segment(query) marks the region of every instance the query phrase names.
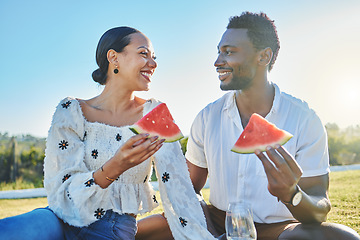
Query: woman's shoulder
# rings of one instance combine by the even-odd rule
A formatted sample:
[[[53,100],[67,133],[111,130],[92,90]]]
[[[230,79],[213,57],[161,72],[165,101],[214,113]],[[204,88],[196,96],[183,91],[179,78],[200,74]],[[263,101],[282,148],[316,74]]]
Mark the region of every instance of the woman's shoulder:
[[[77,98],[71,97],[65,97],[59,102],[55,110],[53,117],[52,124],[59,124],[64,126],[69,125],[76,125],[80,122],[83,122],[84,120],[82,112],[79,101]]]
[[[56,112],[59,111],[64,114],[67,114],[77,112],[80,110],[80,100],[76,98],[72,97],[68,96],[70,97],[66,97],[59,101],[59,102],[56,108]]]

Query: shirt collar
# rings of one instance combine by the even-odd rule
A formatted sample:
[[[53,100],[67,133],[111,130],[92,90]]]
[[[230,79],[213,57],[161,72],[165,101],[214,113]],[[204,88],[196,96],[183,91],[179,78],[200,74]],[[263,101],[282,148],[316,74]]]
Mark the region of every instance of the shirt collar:
[[[272,107],[269,113],[269,114],[271,113],[275,113],[279,110],[280,106],[280,90],[278,86],[274,83],[272,83],[274,87],[275,91],[274,99],[273,102]]]
[[[236,101],[235,99],[236,95],[236,91],[232,91],[226,94],[226,99],[224,107],[224,110],[229,110],[234,107],[236,107]],[[274,83],[272,83],[274,87],[275,91],[274,99],[273,102],[272,107],[269,113],[273,113],[277,112],[280,106],[280,90],[278,86]]]
[[[236,101],[235,99],[236,95],[236,91],[232,91],[226,94],[226,100],[224,106],[224,110],[228,110],[234,107],[236,107]]]

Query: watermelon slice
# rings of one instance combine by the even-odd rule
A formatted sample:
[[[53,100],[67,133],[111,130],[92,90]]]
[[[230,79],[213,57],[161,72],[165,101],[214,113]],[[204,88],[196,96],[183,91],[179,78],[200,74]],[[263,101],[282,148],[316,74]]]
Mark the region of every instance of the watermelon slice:
[[[273,124],[269,122],[264,118],[258,114],[254,113],[251,117],[247,125],[236,142],[231,151],[238,153],[253,153],[257,148],[261,151],[265,151],[267,146],[271,146],[273,147],[277,144],[283,145],[290,139],[291,139],[293,135],[285,131],[278,128]]]
[[[129,128],[136,134],[145,133],[149,133],[150,135],[149,137],[155,136],[159,136],[159,139],[165,139],[165,142],[174,142],[184,137],[179,128],[174,122],[174,120],[169,111],[165,103],[162,103],[157,106],[151,111]]]

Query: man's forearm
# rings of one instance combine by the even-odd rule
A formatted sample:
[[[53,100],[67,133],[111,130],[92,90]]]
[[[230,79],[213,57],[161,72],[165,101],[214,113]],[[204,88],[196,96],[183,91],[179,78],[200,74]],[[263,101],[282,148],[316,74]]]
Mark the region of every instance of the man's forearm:
[[[331,206],[330,201],[322,196],[313,196],[309,195],[303,191],[299,190],[302,191],[302,197],[301,201],[298,205],[294,207],[289,204],[285,204],[288,208],[294,217],[295,218],[299,221],[303,223],[325,222],[328,214],[331,208]]]

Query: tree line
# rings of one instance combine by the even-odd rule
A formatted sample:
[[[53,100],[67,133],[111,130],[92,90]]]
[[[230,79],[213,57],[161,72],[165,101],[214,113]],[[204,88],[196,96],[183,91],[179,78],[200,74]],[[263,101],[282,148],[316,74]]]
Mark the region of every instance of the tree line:
[[[39,138],[29,135],[13,136],[9,136],[8,133],[0,134],[0,182],[13,182],[18,179],[35,183],[35,186],[42,186],[43,172],[43,163],[45,155],[45,138]],[[325,125],[328,136],[328,140],[330,163],[331,166],[339,165],[360,164],[360,125],[352,126],[342,129],[335,123],[329,123]],[[185,138],[180,141],[183,152],[184,154],[186,151],[187,138]]]
[[[30,182],[34,183],[35,186],[42,186],[43,172],[43,165],[45,154],[45,146],[46,138],[39,138],[29,135],[13,136],[9,136],[8,133],[0,134],[0,182],[14,182],[19,179]]]

